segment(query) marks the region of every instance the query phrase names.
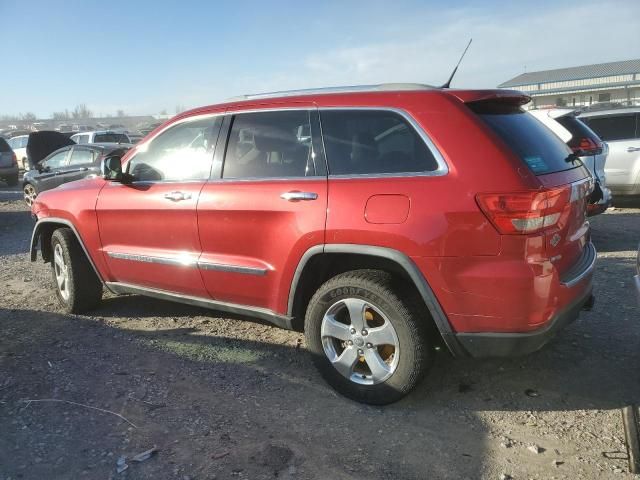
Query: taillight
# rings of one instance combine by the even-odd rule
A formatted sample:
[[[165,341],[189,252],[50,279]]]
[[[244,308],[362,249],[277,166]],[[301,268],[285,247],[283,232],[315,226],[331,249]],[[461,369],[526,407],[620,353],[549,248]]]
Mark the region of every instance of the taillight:
[[[507,193],[481,193],[476,196],[477,202],[483,212],[501,234],[530,234],[538,232],[557,224],[563,211],[569,206],[572,199],[572,189],[571,185],[538,191]]]
[[[576,140],[578,140],[577,142],[573,142],[571,147],[574,152],[578,154],[583,156],[592,155],[598,155],[602,153],[603,149],[603,144],[588,137],[584,137]]]
[[[14,151],[12,154],[12,164],[17,167],[18,165],[17,161],[17,157]]]

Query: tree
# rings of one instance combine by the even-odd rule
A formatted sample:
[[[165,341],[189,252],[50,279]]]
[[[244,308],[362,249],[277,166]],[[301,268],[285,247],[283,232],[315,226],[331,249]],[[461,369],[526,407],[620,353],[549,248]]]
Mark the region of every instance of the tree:
[[[124,111],[125,110],[119,109],[118,109],[116,113],[116,116],[119,117],[125,117],[126,115]]]
[[[32,112],[27,112],[23,114],[21,112],[20,116],[19,114],[20,120],[28,122],[33,122],[37,120],[37,116]]]
[[[167,115],[167,111],[168,110],[164,109],[160,111],[159,114],[160,115]]]
[[[87,108],[86,104],[80,104],[75,107],[75,108],[72,113],[73,120],[74,119],[81,119],[90,118],[92,115],[92,111]]]

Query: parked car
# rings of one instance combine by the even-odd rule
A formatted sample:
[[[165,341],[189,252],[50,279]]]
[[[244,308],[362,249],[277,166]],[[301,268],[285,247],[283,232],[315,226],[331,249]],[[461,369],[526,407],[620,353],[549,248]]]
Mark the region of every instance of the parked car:
[[[18,168],[17,159],[15,154],[5,139],[0,138],[0,180],[6,182],[9,186],[13,186],[17,185],[19,172]]]
[[[586,123],[598,136],[608,144],[609,152],[605,169],[607,176],[607,183],[614,196],[619,195],[640,195],[640,107],[631,107],[606,110],[584,112],[580,115],[579,119]]]
[[[97,131],[78,133],[75,134],[70,137],[75,143],[80,144],[103,143],[124,143],[128,144],[131,143],[130,139],[126,134],[103,129],[102,131]]]
[[[23,170],[28,170],[27,156],[26,149],[29,135],[20,135],[10,138],[7,142],[12,149],[16,155],[18,163],[19,168]]]
[[[595,181],[594,190],[589,199],[587,209],[589,217],[604,212],[611,204],[611,191],[606,185],[606,176],[605,169],[608,147],[594,132],[576,117],[580,111],[574,109],[560,108],[553,108],[528,111],[535,117],[562,139],[580,159],[589,170]]]
[[[640,243],[638,246],[638,251],[636,261],[636,270],[637,274],[634,277],[634,281],[636,292],[636,296],[638,303],[639,307],[640,305]]]
[[[97,307],[105,287],[116,294],[135,293],[261,318],[281,327],[303,329],[315,364],[329,384],[348,397],[372,404],[391,403],[408,393],[426,373],[437,344],[456,355],[477,357],[522,355],[538,349],[593,302],[592,277],[596,255],[586,217],[586,202],[594,184],[588,170],[562,141],[520,107],[531,99],[520,92],[500,90],[448,90],[412,84],[377,86],[245,96],[243,100],[201,108],[176,116],[123,156],[105,159],[101,176],[66,184],[38,196],[31,209],[36,219],[30,254],[35,262],[39,248],[45,261],[51,262],[56,294],[66,312],[81,312]]]
[[[36,164],[36,168],[25,173],[22,181],[24,199],[30,207],[41,192],[57,187],[62,184],[100,174],[100,165],[102,160],[111,155],[123,156],[131,145],[107,143],[102,144],[80,145],[68,145],[53,151]]]
[[[130,131],[127,135],[131,144],[135,144],[140,142],[144,137],[144,135],[136,133],[132,133]]]

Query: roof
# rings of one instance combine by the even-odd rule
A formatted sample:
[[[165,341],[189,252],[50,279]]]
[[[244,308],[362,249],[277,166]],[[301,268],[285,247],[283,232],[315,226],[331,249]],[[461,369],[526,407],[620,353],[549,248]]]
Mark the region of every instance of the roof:
[[[633,59],[622,61],[589,65],[550,70],[523,73],[499,85],[498,88],[513,87],[534,84],[551,82],[576,80],[626,74],[640,73],[640,59]]]
[[[607,109],[599,110],[585,111],[580,114],[581,117],[596,117],[609,115],[620,114],[627,114],[640,113],[640,105],[635,107],[619,108]]]

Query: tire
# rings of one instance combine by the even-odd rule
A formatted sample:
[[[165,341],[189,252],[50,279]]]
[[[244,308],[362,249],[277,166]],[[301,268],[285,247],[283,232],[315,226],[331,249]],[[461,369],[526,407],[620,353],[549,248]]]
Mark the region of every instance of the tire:
[[[37,196],[37,192],[35,188],[32,184],[28,183],[26,183],[23,187],[23,197],[25,201],[26,204],[30,207],[32,206],[33,202]]]
[[[18,183],[18,175],[14,175],[16,176],[7,177],[6,181],[9,187],[12,187],[17,185]]]
[[[102,285],[74,234],[69,228],[62,228],[54,231],[51,240],[52,262],[52,274],[57,297],[64,309],[68,313],[82,313],[97,307],[102,297]]]
[[[305,334],[308,348],[321,375],[336,391],[349,398],[364,403],[378,405],[393,403],[408,394],[425,375],[432,361],[432,349],[428,338],[426,324],[429,314],[421,299],[417,295],[404,293],[411,290],[393,279],[391,275],[378,270],[356,270],[337,275],[322,285],[310,300],[305,317]],[[360,325],[364,325],[363,331],[354,331]],[[392,342],[397,342],[392,348]]]

